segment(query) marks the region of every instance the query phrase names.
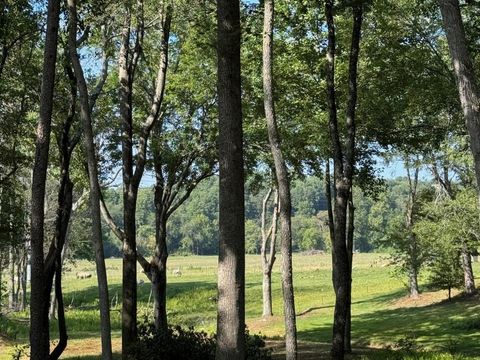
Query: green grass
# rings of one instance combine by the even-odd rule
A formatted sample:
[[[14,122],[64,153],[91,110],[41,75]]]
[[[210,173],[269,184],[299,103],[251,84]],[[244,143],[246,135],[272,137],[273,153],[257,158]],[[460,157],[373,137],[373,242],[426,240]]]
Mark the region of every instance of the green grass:
[[[457,298],[452,301],[439,301],[446,298],[446,292],[427,294],[425,303],[415,307],[410,301],[394,302],[407,294],[401,278],[393,276],[393,269],[387,266],[388,261],[375,254],[359,254],[354,256],[352,307],[352,337],[357,353],[367,359],[408,358],[409,354],[380,350],[361,350],[367,348],[392,348],[402,338],[414,336],[415,342],[422,351],[418,358],[431,359],[453,359],[449,351],[471,358],[480,352],[480,305],[478,298],[468,299]],[[305,348],[319,349],[313,358],[318,358],[319,354],[328,353],[334,304],[330,265],[330,254],[306,256],[295,254],[294,259],[294,271],[295,297],[297,313],[308,310],[307,314],[297,317],[298,337]],[[216,294],[216,272],[217,258],[213,256],[169,257],[168,300],[169,322],[191,326],[211,332],[215,331],[216,304],[212,299]],[[81,261],[67,271],[63,277],[67,324],[69,333],[69,352],[65,357],[82,355],[82,349],[90,342],[98,342],[99,329],[98,295],[95,276],[89,279],[77,280],[75,274],[79,271],[95,272],[95,264]],[[246,318],[251,332],[261,332],[273,340],[283,337],[283,325],[279,262],[275,264],[273,276],[273,305],[274,317],[266,321],[261,319],[262,277],[259,256],[246,256]],[[121,295],[121,259],[107,259],[110,296],[113,304],[111,315],[114,345],[119,351]],[[16,333],[16,343],[22,344],[28,342],[28,313],[17,313],[9,317],[8,322],[1,318],[0,330],[8,326],[10,334]],[[138,287],[139,317],[152,313],[149,303],[150,285],[139,267],[139,278],[145,281]],[[7,359],[12,346],[0,343],[0,359]],[[181,268],[182,277],[172,276],[172,269]],[[52,323],[52,340],[57,336],[56,324]],[[96,356],[82,356],[77,359],[92,359]]]

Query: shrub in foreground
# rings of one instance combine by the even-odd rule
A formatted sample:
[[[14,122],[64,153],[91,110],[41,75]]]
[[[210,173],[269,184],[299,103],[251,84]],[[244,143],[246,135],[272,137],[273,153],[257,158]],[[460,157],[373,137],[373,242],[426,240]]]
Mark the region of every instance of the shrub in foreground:
[[[146,320],[138,326],[138,340],[132,351],[135,360],[145,359],[158,360],[214,360],[215,356],[216,340],[214,335],[209,335],[202,331],[195,331],[193,327],[183,328],[180,326],[169,326],[167,332],[163,333],[157,332],[153,323]],[[267,360],[271,359],[271,350],[265,347],[264,337],[257,335],[251,335],[246,329],[246,360]]]

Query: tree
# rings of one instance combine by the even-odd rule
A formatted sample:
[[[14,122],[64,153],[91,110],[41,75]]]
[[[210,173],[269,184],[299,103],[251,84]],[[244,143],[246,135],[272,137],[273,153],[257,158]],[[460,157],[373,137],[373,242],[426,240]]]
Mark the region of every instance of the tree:
[[[473,249],[469,236],[458,239],[461,245],[458,250],[460,254],[461,261],[464,277],[465,292],[469,295],[476,293],[475,283],[471,258],[472,249]],[[446,163],[443,167],[443,174],[441,175],[436,163],[432,167],[432,171],[437,184],[437,188],[440,193],[438,197],[442,198],[443,194],[454,203],[456,199],[456,193],[449,177],[449,169]],[[465,201],[465,205],[461,206],[460,209],[455,209],[455,216],[459,213],[464,213],[464,219],[468,218],[469,213],[464,211],[467,209],[474,210],[471,212],[475,213],[476,208],[471,206],[471,202],[466,199],[461,199]],[[475,229],[475,227],[471,225],[476,223],[476,219],[473,219],[471,224],[465,224],[466,227]],[[463,192],[459,195],[464,196],[465,192]]]
[[[348,230],[347,217],[352,218],[353,209],[350,202],[355,161],[355,116],[357,101],[357,71],[364,3],[360,2],[352,4],[353,20],[353,26],[349,58],[348,83],[348,94],[346,114],[346,137],[343,148],[337,118],[337,99],[335,87],[335,62],[336,42],[334,12],[334,1],[327,0],[325,4],[325,13],[327,21],[328,36],[327,53],[327,98],[329,118],[329,126],[333,156],[335,197],[333,204],[334,211],[329,211],[330,224],[332,238],[333,284],[336,296],[335,305],[332,345],[332,357],[336,359],[343,359],[345,349],[350,349],[350,344],[346,344],[345,338],[350,338],[346,333],[346,325],[349,315],[349,307],[351,300],[350,286],[351,280],[351,245],[347,250],[347,240]],[[327,192],[330,193],[330,182],[327,180]],[[332,197],[327,195],[328,202],[331,204]],[[327,170],[328,179],[330,176]]]
[[[101,326],[102,352],[102,359],[112,359],[110,315],[110,306],[108,292],[108,287],[102,236],[100,203],[101,195],[101,191],[98,179],[98,175],[95,145],[91,114],[95,106],[95,102],[102,89],[106,79],[107,73],[107,59],[104,64],[103,71],[93,94],[90,97],[83,71],[77,52],[77,6],[75,0],[68,0],[69,19],[68,30],[68,36],[69,52],[75,75],[80,99],[80,116],[83,124],[84,136],[84,143],[87,155],[87,168],[89,180],[90,192],[90,201],[92,224],[92,241],[94,246],[99,293]],[[66,222],[64,231],[65,237],[67,231],[68,221]],[[72,205],[70,201],[70,210]],[[60,256],[58,261],[61,262]]]
[[[478,245],[480,230],[478,223],[478,205],[471,189],[460,189],[454,198],[448,196],[439,197],[429,202],[425,202],[422,207],[422,218],[415,226],[415,230],[423,243],[428,244],[429,254],[426,261],[432,271],[433,281],[444,288],[456,287],[463,282],[465,294],[471,295],[475,293],[475,283],[471,263],[471,253]],[[442,273],[446,277],[441,282]]]
[[[282,286],[284,305],[286,356],[287,360],[293,360],[297,358],[297,337],[293,281],[292,256],[292,235],[291,222],[292,210],[290,188],[290,182],[286,163],[283,156],[280,136],[276,119],[274,101],[273,74],[273,40],[274,18],[274,0],[265,0],[264,5],[263,55],[263,74],[264,105],[268,136],[271,151],[274,162],[276,182],[278,193],[280,229],[280,243],[282,255]]]
[[[273,205],[270,226],[267,228],[266,220],[267,216],[268,203],[272,194],[272,188],[269,188],[266,195],[263,200],[262,204],[261,227],[261,252],[263,276],[263,284],[262,282],[263,309],[262,316],[265,318],[273,315],[272,306],[272,292],[271,287],[272,277],[271,279],[273,265],[276,259],[276,250],[277,227],[279,211],[279,198],[277,189],[274,190]]]
[[[410,167],[407,163],[407,174],[409,185],[409,193],[405,216],[405,226],[408,236],[407,254],[408,280],[410,297],[417,298],[419,294],[418,283],[418,274],[420,267],[419,254],[420,254],[417,242],[416,235],[413,230],[414,222],[414,209],[416,204],[419,170],[419,164],[414,165],[414,173],[412,177]]]
[[[466,39],[465,31],[458,0],[438,0],[443,20],[445,30],[455,74],[460,102],[462,108],[466,126],[470,136],[470,145],[474,160],[474,164],[477,186],[480,195],[480,96],[480,92],[471,57]]]
[[[45,42],[40,103],[39,120],[37,130],[37,135],[35,159],[33,171],[31,210],[31,240],[32,248],[31,263],[32,275],[31,280],[30,321],[30,334],[31,358],[35,360],[43,360],[49,357],[49,351],[48,308],[50,289],[46,289],[47,285],[47,280],[45,272],[44,245],[44,202],[50,140],[56,62],[60,6],[60,0],[48,0],[47,26]]]
[[[219,235],[218,292],[217,339],[216,360],[239,360],[245,358],[245,250],[244,195],[243,140],[241,91],[240,40],[241,36],[240,19],[240,4],[238,0],[217,0],[217,40],[218,74],[217,86],[218,92],[219,135],[218,139],[219,159]]]

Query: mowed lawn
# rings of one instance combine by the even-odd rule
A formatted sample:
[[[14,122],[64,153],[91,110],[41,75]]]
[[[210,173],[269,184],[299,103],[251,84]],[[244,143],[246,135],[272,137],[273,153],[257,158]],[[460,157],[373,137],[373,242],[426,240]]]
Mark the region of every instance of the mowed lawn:
[[[457,297],[450,301],[446,301],[447,291],[432,292],[425,288],[421,298],[414,301],[406,298],[405,280],[397,276],[384,255],[374,254],[355,254],[353,269],[352,321],[352,337],[356,353],[368,358],[385,358],[384,354],[373,349],[392,347],[401,339],[414,338],[421,350],[442,352],[462,353],[469,359],[480,353],[480,302],[478,297],[467,299]],[[295,302],[297,314],[297,326],[302,358],[307,359],[320,357],[328,352],[333,314],[334,295],[331,280],[331,254],[308,255],[294,254],[294,267]],[[168,306],[170,323],[190,326],[214,333],[216,316],[216,274],[217,256],[195,256],[181,257],[171,256],[168,261]],[[80,261],[67,267],[63,280],[69,343],[63,358],[98,359],[100,349],[99,315],[94,263]],[[279,259],[275,263],[273,279],[273,305],[274,317],[267,320],[262,319],[262,276],[260,256],[248,255],[246,261],[246,314],[248,327],[252,333],[262,333],[268,337],[268,341],[280,358],[283,323]],[[121,271],[121,259],[108,259],[107,264],[111,302],[112,338],[115,352],[120,352]],[[15,342],[0,336],[0,359],[9,359],[14,345],[28,342],[28,313],[11,315],[8,324],[2,324],[1,329],[7,329],[10,335],[17,333]],[[139,267],[139,296],[139,320],[151,314],[150,287],[148,280]],[[75,279],[78,271],[90,271],[94,276],[88,279]],[[57,336],[56,326],[52,323],[52,341]],[[181,276],[173,276],[176,269],[181,270]],[[475,271],[480,272],[480,266],[475,263]]]

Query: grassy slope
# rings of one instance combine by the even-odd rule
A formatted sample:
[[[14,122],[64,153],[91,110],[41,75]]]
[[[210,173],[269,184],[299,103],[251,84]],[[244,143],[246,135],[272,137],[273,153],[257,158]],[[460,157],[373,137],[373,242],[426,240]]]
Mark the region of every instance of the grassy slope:
[[[393,344],[401,338],[414,333],[419,344],[426,350],[441,351],[453,347],[469,356],[480,352],[480,304],[477,299],[441,302],[446,296],[445,292],[427,293],[417,303],[405,299],[398,301],[405,293],[405,287],[401,280],[392,275],[392,269],[387,266],[387,261],[374,254],[357,254],[354,259],[352,321],[353,339],[357,348],[368,347],[384,347]],[[216,257],[192,257],[170,257],[169,262],[169,282],[168,297],[169,321],[192,326],[213,332],[215,328],[216,304],[213,299],[216,295]],[[313,349],[328,352],[326,344],[330,339],[333,310],[333,291],[331,283],[330,254],[309,256],[294,255],[296,303],[297,312],[307,312],[297,319],[299,340],[304,343],[305,353]],[[65,303],[70,306],[67,312],[67,324],[69,332],[69,344],[65,357],[77,355],[98,354],[100,347],[97,291],[95,278],[77,280],[74,274],[78,271],[95,271],[94,263],[80,262],[64,274]],[[275,316],[267,321],[261,319],[261,266],[259,256],[247,256],[246,313],[248,326],[252,332],[261,332],[273,340],[282,338],[283,330],[282,305],[278,260],[274,269],[273,288],[273,308]],[[112,303],[112,321],[114,350],[119,351],[120,347],[121,259],[108,259],[107,265]],[[139,287],[139,316],[150,313],[148,303],[150,288],[147,278],[139,271],[139,279],[145,280]],[[18,343],[25,343],[28,339],[28,327],[14,324]],[[0,359],[7,359],[12,346],[0,340]],[[180,268],[183,276],[177,277],[172,275],[172,269]],[[55,324],[52,328],[52,339],[56,336]],[[28,314],[17,314],[17,318],[26,318]],[[387,358],[382,352],[378,358]],[[467,319],[476,319],[474,323]]]

